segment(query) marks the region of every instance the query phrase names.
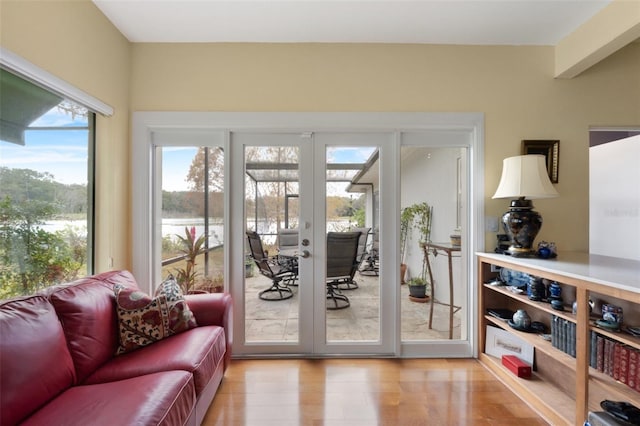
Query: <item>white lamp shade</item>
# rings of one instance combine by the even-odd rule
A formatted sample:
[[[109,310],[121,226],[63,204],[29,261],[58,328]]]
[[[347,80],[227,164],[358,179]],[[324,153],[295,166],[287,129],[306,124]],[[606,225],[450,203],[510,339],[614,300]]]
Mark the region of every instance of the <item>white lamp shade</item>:
[[[525,197],[529,199],[551,198],[559,195],[553,186],[549,178],[545,163],[545,157],[542,155],[523,155],[503,159],[502,175],[498,187],[492,198],[508,198]]]

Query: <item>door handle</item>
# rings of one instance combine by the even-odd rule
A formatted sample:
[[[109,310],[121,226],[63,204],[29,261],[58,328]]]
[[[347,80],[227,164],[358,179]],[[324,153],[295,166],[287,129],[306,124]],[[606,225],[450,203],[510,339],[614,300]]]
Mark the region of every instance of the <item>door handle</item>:
[[[307,258],[310,257],[310,252],[307,250],[303,250],[301,254],[299,254],[299,257],[303,258]]]

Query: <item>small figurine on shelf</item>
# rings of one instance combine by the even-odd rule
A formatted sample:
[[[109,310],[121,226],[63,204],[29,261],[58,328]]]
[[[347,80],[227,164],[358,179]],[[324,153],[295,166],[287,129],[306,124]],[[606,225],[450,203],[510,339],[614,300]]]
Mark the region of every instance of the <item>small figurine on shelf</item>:
[[[538,245],[537,254],[541,258],[545,259],[558,257],[557,256],[556,246],[554,242],[540,241]]]

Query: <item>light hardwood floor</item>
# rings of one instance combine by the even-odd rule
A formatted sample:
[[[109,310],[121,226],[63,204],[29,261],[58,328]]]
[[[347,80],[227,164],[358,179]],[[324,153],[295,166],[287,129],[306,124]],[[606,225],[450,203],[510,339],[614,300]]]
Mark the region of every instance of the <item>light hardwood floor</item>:
[[[206,426],[275,426],[365,426],[386,425],[393,426],[484,425],[507,426],[548,425],[542,419],[474,359],[431,359],[427,360],[371,359],[288,359],[284,360],[233,360],[203,423]]]

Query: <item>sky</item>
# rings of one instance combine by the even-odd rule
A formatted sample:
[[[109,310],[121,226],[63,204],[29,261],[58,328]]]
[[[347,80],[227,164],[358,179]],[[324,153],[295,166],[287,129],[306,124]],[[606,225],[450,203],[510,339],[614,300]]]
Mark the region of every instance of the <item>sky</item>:
[[[0,167],[17,168],[23,168],[50,173],[54,176],[54,180],[66,184],[86,184],[88,179],[87,174],[87,167],[88,147],[87,141],[88,129],[80,129],[76,130],[26,130],[24,146],[0,140]],[[34,127],[50,127],[59,126],[72,128],[87,127],[86,117],[73,117],[54,108],[30,125]]]
[[[69,127],[69,130],[29,130],[25,132],[25,146],[0,141],[0,167],[22,168],[51,173],[55,181],[67,184],[87,184],[87,136],[89,132],[85,129],[72,130],[70,129],[87,126],[86,117],[73,116],[55,107],[30,125],[33,127]],[[197,147],[163,147],[163,191],[184,191],[190,189],[186,177],[193,158],[197,151]],[[368,147],[329,147],[327,151],[327,161],[331,163],[364,163],[375,149]]]
[[[166,191],[187,191],[189,187],[186,177],[193,159],[197,152],[197,147],[163,147],[162,164],[162,189]]]

